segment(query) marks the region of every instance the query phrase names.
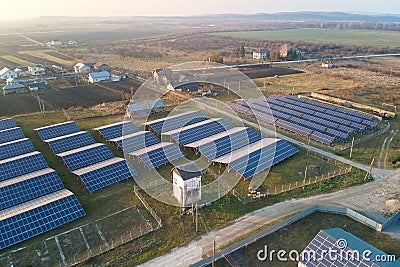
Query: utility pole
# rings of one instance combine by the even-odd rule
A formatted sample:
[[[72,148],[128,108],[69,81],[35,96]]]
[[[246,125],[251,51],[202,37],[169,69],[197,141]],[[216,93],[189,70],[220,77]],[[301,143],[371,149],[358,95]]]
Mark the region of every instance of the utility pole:
[[[349,156],[351,160],[352,156],[353,149],[354,143],[354,141],[355,139],[353,135],[351,146],[350,152],[350,156]]]
[[[304,190],[304,186],[306,182],[307,176],[307,171],[308,167],[306,166],[304,174],[303,187]]]
[[[215,267],[215,257],[216,243],[214,239],[213,243],[213,247],[212,262],[212,267]]]
[[[197,201],[195,207],[196,217],[195,215],[196,221],[196,232],[198,232],[198,214]]]
[[[375,161],[375,157],[373,157],[369,167],[368,171],[365,176],[364,178],[364,182],[366,180],[371,173],[374,161]]]

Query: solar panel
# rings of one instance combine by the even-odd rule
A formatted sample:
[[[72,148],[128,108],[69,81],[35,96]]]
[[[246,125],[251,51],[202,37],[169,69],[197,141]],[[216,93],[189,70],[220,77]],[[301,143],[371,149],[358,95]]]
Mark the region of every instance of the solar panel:
[[[91,192],[101,189],[105,187],[129,178],[133,176],[131,175],[137,173],[135,169],[127,162],[121,158],[114,158],[109,160],[101,162],[100,163],[76,170],[73,173],[81,178],[87,189]]]
[[[286,142],[282,140],[276,141],[276,143],[264,146],[257,150],[252,152],[247,155],[235,160],[229,164],[234,169],[245,178],[248,178],[264,170],[293,155],[299,151],[299,150]]]
[[[184,157],[185,155],[179,148],[179,147],[171,143],[167,143],[163,142],[165,143],[160,143],[153,146],[145,148],[139,151],[135,152],[139,157],[142,162],[150,169],[153,169],[162,165],[173,161],[180,158]]]
[[[63,189],[64,187],[58,175],[54,170],[49,168],[34,172],[21,176],[1,182],[0,183],[0,210],[22,203],[47,194]]]
[[[68,151],[57,155],[62,158],[64,162],[70,171],[72,171],[86,167],[109,159],[114,158],[114,155],[107,146],[103,144],[95,143],[95,144]]]
[[[16,128],[12,128],[0,131],[0,144],[5,143],[16,140],[25,138],[25,136],[20,127],[14,127]]]
[[[125,153],[129,153],[142,149],[142,148],[151,146],[155,144],[160,143],[160,141],[152,132],[148,131],[141,131],[135,133],[114,139],[110,140],[112,142],[116,142],[120,149],[122,149]]]
[[[363,257],[363,251],[359,252],[360,257],[356,259],[356,256],[350,256],[355,252],[350,250],[352,249],[346,246],[344,247],[338,244],[338,240],[337,240],[326,233],[325,231],[321,230],[318,234],[305,249],[300,255],[299,260],[303,265],[308,267],[327,266],[338,266],[355,267],[359,266],[368,267],[377,267],[381,266]],[[383,262],[382,262],[383,266],[396,266]],[[373,255],[369,255],[366,257],[374,258]]]
[[[138,128],[130,121],[122,121],[124,122],[120,122],[100,127],[93,129],[98,131],[105,139],[109,141],[109,140],[114,139],[120,137],[124,135],[128,135],[138,131]]]
[[[261,140],[261,135],[256,132],[250,128],[239,128],[242,129],[231,134],[225,135],[211,141],[212,142],[207,142],[207,139],[204,139],[204,142],[198,148],[201,153],[209,160],[219,157],[244,146],[257,141]]]
[[[63,136],[61,136],[51,139],[46,140],[45,142],[48,143],[52,151],[56,154],[75,149],[81,147],[90,145],[95,143],[95,141],[91,135],[87,132],[83,131],[82,132],[78,132]]]
[[[150,127],[156,132],[160,134],[166,132],[180,128],[189,125],[203,121],[207,119],[209,119],[209,117],[205,115],[200,111],[190,111],[165,118],[145,123]]]
[[[58,191],[7,209],[0,211],[0,249],[3,249],[43,233],[81,217],[86,215],[80,204],[73,193],[65,189]]]
[[[180,144],[183,145],[194,142],[196,141],[233,128],[234,127],[222,119],[210,119],[204,121],[181,128],[175,130],[171,132],[164,133],[169,136]]]
[[[43,169],[48,167],[47,163],[40,152],[35,151],[35,152],[30,153],[10,158],[0,161],[0,181],[6,180],[12,178]]]
[[[17,127],[17,126],[13,118],[6,118],[8,119],[4,119],[0,120],[0,131],[7,129],[13,128]]]
[[[25,139],[21,139],[1,144],[0,145],[0,160],[13,157],[20,155],[29,153],[35,151],[35,149],[32,144],[30,140],[27,138],[23,138]]]
[[[34,129],[38,134],[43,141],[61,136],[68,135],[77,132],[81,131],[80,130],[73,120],[68,122],[61,123]]]

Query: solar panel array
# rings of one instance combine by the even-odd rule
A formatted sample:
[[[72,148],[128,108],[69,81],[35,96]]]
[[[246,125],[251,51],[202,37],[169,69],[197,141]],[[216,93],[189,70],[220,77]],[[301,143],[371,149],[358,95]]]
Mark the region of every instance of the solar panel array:
[[[17,126],[13,118],[8,118],[0,120],[0,131],[7,129],[13,128],[17,127]]]
[[[229,163],[229,165],[245,178],[249,178],[260,172],[265,170],[270,167],[275,165],[287,158],[299,152],[297,148],[282,140],[278,140],[277,142],[260,148]]]
[[[20,155],[29,153],[35,151],[35,149],[32,144],[30,140],[27,138],[17,140],[1,144],[0,145],[0,160],[1,160],[13,157]]]
[[[152,129],[159,134],[180,128],[184,127],[185,126],[193,124],[209,119],[209,117],[204,114],[200,111],[191,111],[172,116],[147,123],[148,126]]]
[[[97,164],[93,165],[74,171],[73,173],[79,176],[82,180],[89,192],[92,192],[103,188],[129,178],[134,174],[137,174],[136,170],[125,160],[120,158],[114,158],[107,161],[104,161]]]
[[[131,153],[131,152],[139,150],[143,148],[151,146],[155,144],[160,143],[160,141],[152,132],[148,131],[140,131],[142,132],[137,132],[129,135],[125,135],[125,136],[110,140],[111,141],[116,143],[120,149],[124,151],[126,153]]]
[[[205,138],[233,128],[229,123],[222,119],[208,119],[210,120],[205,120],[199,123],[193,124],[182,128],[177,132],[170,134],[167,132],[164,134],[168,135],[177,142],[182,145],[185,145]]]
[[[362,113],[306,99],[301,99],[294,96],[286,95],[281,95],[265,99],[251,99],[246,102],[242,101],[237,101],[229,106],[244,114],[255,117],[270,124],[275,123],[276,126],[309,138],[327,145],[331,145],[335,140],[344,141],[354,132],[363,132],[366,128],[371,130],[376,127],[377,123],[373,121],[373,117],[367,115]]]
[[[64,189],[4,210],[0,210],[0,250],[23,241],[32,237],[48,231],[85,215],[85,213],[75,196],[69,191]]]
[[[28,138],[26,138],[19,127],[15,127],[15,123],[12,119],[0,120],[0,127],[14,127],[0,131],[0,139],[9,141],[0,144],[0,249],[13,245],[34,236],[42,233],[60,225],[73,220],[85,214],[79,203],[75,197],[70,191],[66,190],[57,173],[53,170],[49,168],[41,153],[36,151]],[[50,198],[56,194],[62,194],[68,197],[52,203],[45,203],[41,201]],[[63,208],[63,204],[68,204],[68,209]],[[80,216],[73,216],[77,214]]]
[[[0,144],[9,142],[20,139],[24,138],[25,136],[20,127],[14,127],[16,128],[11,128],[0,131]]]
[[[198,147],[198,149],[206,158],[210,160],[219,157],[228,153],[232,151],[240,148],[251,143],[261,140],[262,136],[250,128],[243,128],[242,130],[235,132],[231,134],[220,136],[220,137],[209,142],[205,139],[203,144]],[[209,138],[212,139],[212,136]]]
[[[327,266],[340,266],[355,267],[359,266],[368,267],[378,267],[380,266],[362,256],[362,252],[359,254],[361,255],[358,259],[355,257],[351,257],[352,253],[350,248],[339,245],[337,240],[329,235],[325,231],[320,231],[317,235],[300,255],[298,260],[303,264],[308,267]],[[334,253],[325,253],[330,251]],[[368,257],[372,255],[367,255]]]
[[[40,137],[47,138],[51,138],[42,140],[47,143],[55,154],[63,159],[64,162],[71,172],[78,175],[90,192],[97,190],[131,177],[133,173],[137,172],[123,159],[115,157],[108,147],[103,144],[98,144],[88,132],[81,131],[74,122],[68,122],[49,126],[36,129]],[[106,133],[110,134],[115,133],[115,129]]]
[[[179,149],[179,147],[174,144],[170,143],[160,143],[155,150],[153,147],[148,147],[143,149],[143,153],[137,153],[141,161],[150,169],[155,168],[183,157],[186,155]]]
[[[60,190],[64,188],[64,186],[56,172],[49,168],[47,168],[42,170],[34,172],[12,179],[7,180],[0,183],[0,210],[11,207],[18,204],[22,203],[47,194]]]
[[[122,122],[116,123],[96,128],[93,130],[97,130],[107,141],[120,137],[124,135],[128,135],[134,133],[138,131],[138,128],[130,121],[124,121]]]
[[[61,136],[62,136],[74,133],[81,131],[80,130],[77,125],[72,121],[68,121],[70,122],[61,123],[43,127],[35,129],[39,136],[43,141]]]

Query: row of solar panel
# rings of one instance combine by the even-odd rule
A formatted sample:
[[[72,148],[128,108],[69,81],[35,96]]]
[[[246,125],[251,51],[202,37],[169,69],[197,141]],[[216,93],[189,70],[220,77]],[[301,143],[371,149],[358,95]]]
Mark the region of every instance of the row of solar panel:
[[[41,153],[37,152],[30,141],[24,135],[13,119],[0,120],[0,140],[5,141],[0,146],[0,250],[52,229],[60,225],[71,221],[77,218],[85,215],[85,213],[74,195],[69,191],[65,189],[57,173],[53,170],[49,168]],[[59,194],[58,201],[43,201],[43,200],[52,198]],[[68,206],[69,210],[64,209],[65,204]],[[51,205],[52,209],[48,209]]]
[[[81,131],[73,121],[35,129],[44,142],[46,142],[54,153],[62,159],[71,172],[79,176],[82,181],[90,192],[101,189],[105,187],[123,180],[130,178],[135,171],[125,160],[111,160],[116,158],[105,144],[97,144],[93,137],[87,132]]]

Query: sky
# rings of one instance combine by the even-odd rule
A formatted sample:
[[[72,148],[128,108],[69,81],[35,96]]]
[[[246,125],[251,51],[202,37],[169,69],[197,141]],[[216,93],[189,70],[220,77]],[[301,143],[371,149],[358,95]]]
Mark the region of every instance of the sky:
[[[2,14],[0,20],[13,20],[26,19],[43,16],[177,16],[199,15],[204,14],[237,13],[249,14],[256,13],[267,13],[297,11],[343,11],[361,13],[371,12],[376,13],[400,14],[400,2],[397,0],[383,0],[379,1],[361,0],[257,0],[22,0],[12,1],[7,1],[6,8]]]

